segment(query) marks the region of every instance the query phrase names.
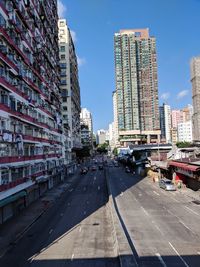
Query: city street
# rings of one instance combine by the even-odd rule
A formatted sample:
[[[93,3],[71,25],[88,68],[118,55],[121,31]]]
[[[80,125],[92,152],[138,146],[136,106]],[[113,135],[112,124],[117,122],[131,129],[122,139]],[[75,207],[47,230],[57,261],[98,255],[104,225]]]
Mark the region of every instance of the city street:
[[[109,167],[109,179],[112,193],[115,199],[114,203],[116,207],[118,215],[127,237],[135,258],[139,266],[185,266],[196,267],[200,266],[200,206],[192,202],[192,199],[178,192],[167,192],[159,188],[158,184],[153,182],[150,178],[140,178],[137,174],[125,173],[124,168]]]
[[[108,196],[104,171],[100,170],[90,171],[85,175],[79,175],[79,179],[75,181],[73,185],[63,195],[32,227],[24,236],[0,261],[0,266],[7,267],[23,267],[28,266],[39,267],[78,266],[95,267],[106,267],[118,266],[118,260],[114,252],[113,246],[112,225],[110,218],[110,210],[107,204]]]

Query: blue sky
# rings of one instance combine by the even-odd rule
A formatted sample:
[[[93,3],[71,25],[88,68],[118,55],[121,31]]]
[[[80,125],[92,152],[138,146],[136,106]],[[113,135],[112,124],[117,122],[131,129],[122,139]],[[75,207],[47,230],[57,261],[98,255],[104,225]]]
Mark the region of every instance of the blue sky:
[[[61,0],[59,3],[59,11],[61,16],[66,19],[74,37],[76,50],[79,60],[79,73],[81,93],[81,106],[89,109],[93,113],[94,131],[102,128],[106,129],[113,118],[112,93],[115,89],[114,70],[114,58],[113,39],[114,33],[121,29],[142,28],[149,28],[151,35],[156,37],[157,43],[157,49],[159,92],[159,101],[161,105],[164,102],[168,104],[173,108],[182,108],[188,104],[192,104],[192,99],[190,77],[190,59],[194,56],[200,55],[200,0],[117,0]]]

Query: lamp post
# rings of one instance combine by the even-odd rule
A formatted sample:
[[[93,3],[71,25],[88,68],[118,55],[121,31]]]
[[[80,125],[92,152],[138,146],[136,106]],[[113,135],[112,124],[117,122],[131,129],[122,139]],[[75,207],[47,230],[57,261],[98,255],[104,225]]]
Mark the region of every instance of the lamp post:
[[[158,145],[158,158],[159,163],[158,166],[159,164],[158,168],[159,166],[158,170],[159,172],[158,179],[162,178],[161,177],[160,164],[160,155],[159,142]]]

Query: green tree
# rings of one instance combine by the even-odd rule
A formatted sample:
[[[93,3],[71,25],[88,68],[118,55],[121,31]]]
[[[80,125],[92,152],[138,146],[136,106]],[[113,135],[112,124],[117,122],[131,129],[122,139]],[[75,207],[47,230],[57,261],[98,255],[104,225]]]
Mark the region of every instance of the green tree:
[[[176,145],[178,148],[184,148],[191,147],[194,145],[190,142],[183,141],[185,142],[177,142]]]

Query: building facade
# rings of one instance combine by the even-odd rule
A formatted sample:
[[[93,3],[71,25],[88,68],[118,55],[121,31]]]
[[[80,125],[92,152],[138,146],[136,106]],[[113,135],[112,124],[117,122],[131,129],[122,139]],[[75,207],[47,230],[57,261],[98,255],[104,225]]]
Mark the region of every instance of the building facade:
[[[106,141],[106,131],[102,129],[100,130],[98,130],[96,136],[96,141],[97,145],[100,145],[105,143]]]
[[[181,142],[191,142],[193,141],[192,128],[192,121],[186,121],[188,122],[179,123],[178,126],[177,131],[178,137],[178,141]]]
[[[92,116],[91,112],[87,109],[82,107],[80,115],[81,131],[81,142],[83,146],[86,146],[90,148],[92,154],[93,146],[93,125]]]
[[[165,140],[166,143],[171,143],[171,109],[169,105],[163,104],[164,105],[159,107],[160,115],[160,123],[161,135],[161,139]]]
[[[193,139],[195,142],[199,142],[200,140],[200,57],[193,57],[190,64],[191,74],[192,92],[193,106]]]
[[[76,157],[76,151],[81,149],[81,140],[80,117],[81,108],[80,105],[80,92],[78,72],[78,66],[76,53],[75,48],[69,28],[65,19],[61,19],[58,21],[59,33],[59,54],[60,58],[61,78],[60,88],[61,92],[62,100],[62,106],[63,122],[65,134],[65,155],[66,163],[69,169],[75,167]]]
[[[134,29],[130,30],[120,30],[120,32],[115,34],[114,39],[115,61],[116,92],[117,112],[117,118],[119,137],[121,144],[136,143],[143,143],[160,142],[160,136],[159,112],[158,101],[158,90],[157,69],[156,46],[156,41],[154,37],[150,37],[148,29]]]
[[[45,1],[33,0],[26,1],[2,0],[0,3],[0,224],[4,222],[44,193],[47,189],[52,187],[63,179],[64,157],[62,153],[62,133],[61,100],[59,90],[60,79],[59,66],[59,61],[57,15],[57,2],[54,0]]]

